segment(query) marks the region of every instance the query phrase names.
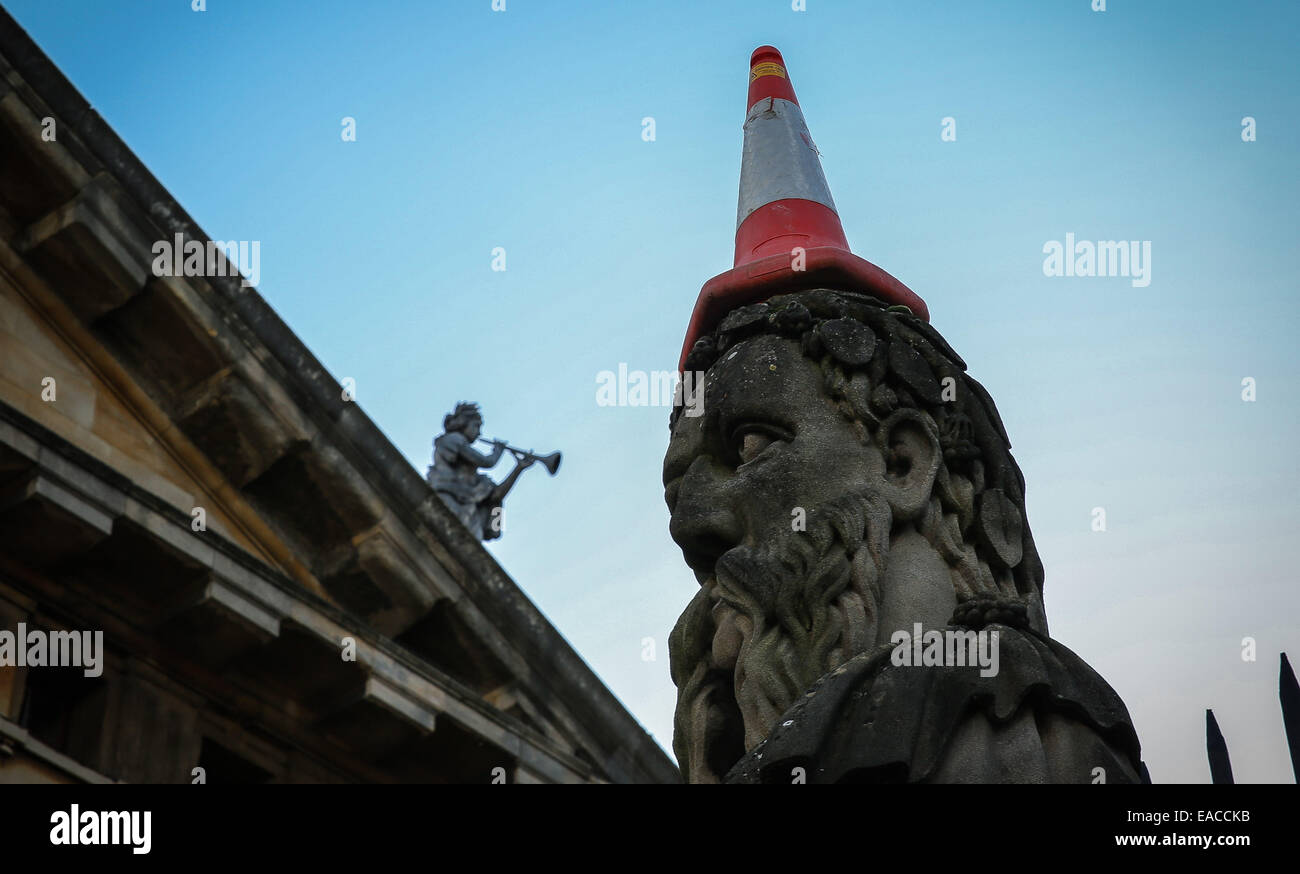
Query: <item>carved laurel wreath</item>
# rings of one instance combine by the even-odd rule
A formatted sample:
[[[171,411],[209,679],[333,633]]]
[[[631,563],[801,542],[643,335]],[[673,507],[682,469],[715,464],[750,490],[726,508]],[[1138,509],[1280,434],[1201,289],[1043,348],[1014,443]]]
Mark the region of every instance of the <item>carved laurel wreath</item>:
[[[846,417],[873,430],[899,407],[925,410],[936,423],[942,455],[949,471],[965,475],[975,484],[973,524],[987,560],[1014,571],[1019,591],[1026,593],[1040,589],[1043,573],[1023,518],[1023,479],[1009,452],[1010,445],[996,409],[983,387],[965,373],[966,364],[928,323],[916,317],[906,306],[890,306],[863,294],[820,290],[777,296],[769,301],[741,307],[727,315],[713,334],[698,340],[686,359],[686,370],[707,371],[729,347],[758,334],[777,334],[799,341],[805,355],[821,363],[829,393]],[[1025,563],[1027,544],[1031,560]]]

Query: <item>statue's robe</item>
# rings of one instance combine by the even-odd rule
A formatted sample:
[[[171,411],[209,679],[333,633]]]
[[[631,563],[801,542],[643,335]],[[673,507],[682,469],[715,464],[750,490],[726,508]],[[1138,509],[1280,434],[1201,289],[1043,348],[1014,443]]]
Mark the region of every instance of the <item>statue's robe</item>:
[[[1026,630],[991,624],[999,633],[999,673],[983,678],[978,667],[901,666],[891,663],[892,644],[858,656],[823,677],[783,715],[767,739],[746,754],[725,776],[728,783],[791,783],[801,775],[809,783],[861,782],[872,783],[1147,783],[1139,746],[1127,709],[1113,689],[1079,657],[1058,642]]]
[[[495,459],[478,452],[464,434],[452,430],[436,438],[434,442],[433,464],[428,471],[427,480],[442,500],[481,541],[500,537],[500,527],[490,525],[492,511],[500,505],[491,498],[496,484],[489,476],[478,473],[479,468],[494,466]]]

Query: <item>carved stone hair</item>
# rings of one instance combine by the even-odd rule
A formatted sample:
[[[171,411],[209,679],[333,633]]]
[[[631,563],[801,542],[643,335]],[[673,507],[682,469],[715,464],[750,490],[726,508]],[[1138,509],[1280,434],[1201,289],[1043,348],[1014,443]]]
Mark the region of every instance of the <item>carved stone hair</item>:
[[[478,405],[471,402],[459,402],[452,413],[444,417],[444,432],[463,432],[473,420],[477,420],[481,422],[482,418]]]
[[[1010,453],[1010,443],[993,402],[983,387],[966,373],[966,364],[931,326],[900,305],[889,307],[866,295],[820,289],[783,295],[732,311],[712,335],[699,339],[686,359],[686,370],[705,371],[732,345],[759,334],[775,334],[799,341],[804,355],[820,364],[826,393],[847,420],[858,425],[863,439],[871,439],[882,421],[901,408],[921,411],[934,425],[943,455],[929,508],[918,526],[965,578],[958,599],[998,594],[1028,601],[1031,625],[1046,634],[1041,595],[1044,573],[1026,520],[1023,475]],[[978,559],[973,562],[965,543],[973,543]],[[682,408],[674,406],[670,423],[674,425]]]

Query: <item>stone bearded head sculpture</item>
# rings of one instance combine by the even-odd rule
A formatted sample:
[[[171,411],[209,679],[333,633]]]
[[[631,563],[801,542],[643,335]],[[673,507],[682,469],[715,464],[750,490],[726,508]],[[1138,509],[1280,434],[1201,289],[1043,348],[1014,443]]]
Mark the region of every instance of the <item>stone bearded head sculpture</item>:
[[[1090,667],[1049,636],[1042,598],[1043,572],[1026,519],[1023,481],[992,400],[940,335],[907,306],[889,305],[889,288],[869,295],[859,282],[796,290],[716,311],[718,320],[695,319],[683,370],[703,374],[703,415],[673,414],[664,471],[671,534],[701,584],[670,637],[671,671],[678,690],[673,751],[690,782],[1087,782],[1141,782],[1143,772],[1136,735],[1119,696]],[[920,647],[926,631],[979,642],[996,657],[979,665],[960,659],[961,646]],[[746,160],[763,107],[754,104],[751,79],[751,112],[746,124]],[[759,49],[753,68],[780,66],[784,66],[774,49]],[[742,171],[742,224],[746,217]]]

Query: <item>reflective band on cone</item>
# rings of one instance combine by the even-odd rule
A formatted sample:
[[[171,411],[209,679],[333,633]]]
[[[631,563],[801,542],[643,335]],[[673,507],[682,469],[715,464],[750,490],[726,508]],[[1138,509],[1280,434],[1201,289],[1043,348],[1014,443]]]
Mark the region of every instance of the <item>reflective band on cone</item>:
[[[814,145],[797,101],[772,97],[760,98],[749,110],[745,123],[734,266],[799,247],[832,246],[849,249]]]

